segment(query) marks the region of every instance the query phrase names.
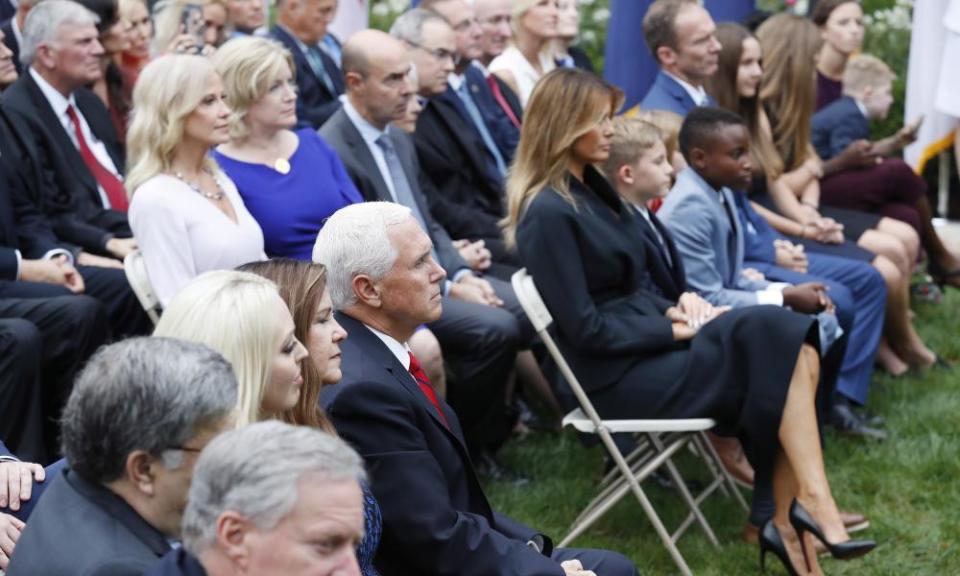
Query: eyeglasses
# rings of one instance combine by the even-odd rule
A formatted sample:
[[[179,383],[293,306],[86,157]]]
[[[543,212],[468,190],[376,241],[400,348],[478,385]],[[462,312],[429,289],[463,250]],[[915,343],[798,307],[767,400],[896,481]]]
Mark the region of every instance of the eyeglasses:
[[[173,446],[166,449],[169,450],[173,450],[194,453],[201,453],[203,448],[199,448],[184,446]]]
[[[430,54],[439,61],[444,61],[448,59],[456,63],[457,57],[457,53],[441,48],[436,48],[434,49],[428,48],[420,44],[407,40],[406,42],[413,47],[424,51]]]

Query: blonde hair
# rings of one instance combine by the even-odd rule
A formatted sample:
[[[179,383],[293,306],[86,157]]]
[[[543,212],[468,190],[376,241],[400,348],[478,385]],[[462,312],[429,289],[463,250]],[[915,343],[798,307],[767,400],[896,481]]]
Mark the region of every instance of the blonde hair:
[[[164,312],[153,335],[203,343],[217,351],[232,365],[238,381],[237,427],[243,426],[273,416],[261,413],[261,405],[265,390],[269,382],[271,367],[278,345],[277,339],[281,326],[277,313],[277,303],[283,302],[274,283],[255,274],[226,270],[208,272],[193,279],[176,294]]]
[[[141,72],[133,92],[133,109],[126,139],[128,168],[125,185],[131,197],[139,186],[156,175],[170,171],[175,149],[183,140],[185,119],[199,106],[206,92],[206,78],[217,73],[208,59],[200,56],[171,54],[160,57],[150,62]],[[205,161],[209,170],[217,171],[216,163],[209,156]]]
[[[771,125],[774,144],[778,151],[787,171],[796,169],[809,157],[815,154],[811,145],[811,120],[815,107],[816,92],[814,59],[822,43],[819,30],[810,20],[794,14],[780,13],[770,18],[759,27],[756,34],[763,54],[763,75],[760,97],[762,105],[766,108]]]
[[[155,54],[162,54],[166,52],[175,38],[181,33],[182,15],[183,9],[190,4],[203,7],[209,4],[219,4],[226,10],[227,0],[171,0],[164,4],[161,10],[154,15],[154,37],[152,45],[152,49]]]
[[[289,70],[292,76],[295,72],[293,58],[289,51],[276,41],[260,37],[249,36],[232,40],[218,49],[211,59],[214,66],[222,79],[227,101],[231,109],[230,122],[231,139],[242,140],[249,135],[249,128],[244,121],[249,109],[267,93],[270,87],[281,75],[284,70]]]
[[[601,119],[611,117],[623,104],[623,93],[594,74],[575,69],[556,69],[543,77],[534,88],[527,106],[520,139],[506,185],[508,210],[502,224],[507,245],[512,247],[516,245],[516,229],[528,204],[546,187],[550,187],[572,204],[576,204],[569,190],[568,169],[574,143],[582,136],[595,128]]]
[[[663,143],[663,135],[660,129],[652,123],[636,118],[628,118],[623,115],[614,119],[613,124],[614,133],[608,158],[601,166],[601,170],[611,182],[615,180],[617,172],[622,166],[635,163],[645,151],[652,149],[658,143]]]
[[[680,129],[682,127],[683,117],[673,112],[666,110],[658,109],[654,110],[640,110],[631,117],[649,123],[659,129],[661,139],[665,146],[668,159],[672,157],[675,153],[679,151],[679,145],[678,141]]]
[[[879,88],[893,81],[896,76],[889,66],[877,57],[869,54],[861,53],[850,58],[847,63],[842,77],[843,91],[846,94],[860,95],[867,88]]]

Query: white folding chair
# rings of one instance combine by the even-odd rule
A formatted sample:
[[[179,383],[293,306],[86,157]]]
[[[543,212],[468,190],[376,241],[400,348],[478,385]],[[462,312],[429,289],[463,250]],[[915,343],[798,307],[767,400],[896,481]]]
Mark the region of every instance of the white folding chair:
[[[725,492],[731,491],[743,508],[748,507],[732,480],[720,464],[718,456],[703,434],[716,424],[709,418],[683,419],[609,420],[601,419],[549,333],[553,319],[541,298],[532,278],[524,268],[513,274],[512,285],[522,307],[576,396],[580,407],[567,414],[563,421],[564,426],[571,426],[582,433],[598,435],[608,454],[616,464],[601,484],[601,491],[576,519],[559,546],[565,546],[585,531],[630,491],[634,494],[682,574],[689,576],[691,572],[675,543],[695,520],[715,547],[720,546],[712,529],[700,510],[699,504],[718,488]],[[663,465],[690,511],[686,518],[672,534],[667,530],[641,486],[646,478]],[[690,446],[702,457],[713,476],[713,481],[696,497],[692,496],[686,484],[670,458],[685,446]],[[611,436],[617,433],[628,433],[636,436],[638,447],[624,458]]]
[[[137,249],[126,256],[123,261],[126,278],[146,313],[155,326],[158,322],[161,310],[161,304],[151,285],[142,253]]]

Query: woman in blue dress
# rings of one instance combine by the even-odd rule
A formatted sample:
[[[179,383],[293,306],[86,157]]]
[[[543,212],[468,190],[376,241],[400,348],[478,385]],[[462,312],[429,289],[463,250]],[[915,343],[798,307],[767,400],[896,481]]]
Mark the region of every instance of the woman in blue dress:
[[[248,37],[233,40],[219,49],[212,60],[222,77],[225,94],[232,110],[230,141],[218,147],[214,153],[216,161],[235,183],[246,206],[263,229],[266,255],[310,261],[317,235],[325,220],[339,208],[363,200],[336,154],[311,127],[294,129],[297,124],[297,87],[292,56],[281,44],[266,38]]]
[[[330,295],[325,284],[326,271],[324,265],[282,258],[245,265],[242,269],[273,281],[277,285],[281,298],[287,303],[294,320],[296,338],[306,346],[310,356],[302,365],[303,386],[297,405],[291,410],[280,416],[288,423],[318,428],[336,436],[336,431],[318,403],[321,386],[337,384],[341,378],[339,343],[347,337],[347,333],[334,318]],[[363,576],[376,576],[377,572],[372,563],[381,535],[381,518],[379,506],[368,488],[364,486],[365,534],[357,549],[357,558]]]

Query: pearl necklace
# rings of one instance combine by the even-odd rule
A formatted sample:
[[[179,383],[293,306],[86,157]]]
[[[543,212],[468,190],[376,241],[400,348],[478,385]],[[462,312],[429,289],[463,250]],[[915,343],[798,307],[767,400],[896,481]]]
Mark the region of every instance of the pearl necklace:
[[[195,192],[208,199],[214,201],[220,201],[225,195],[222,187],[219,181],[210,170],[204,169],[205,173],[212,177],[217,187],[217,191],[214,193],[207,192],[200,188],[199,184],[186,179],[181,172],[175,172],[174,176]]]

